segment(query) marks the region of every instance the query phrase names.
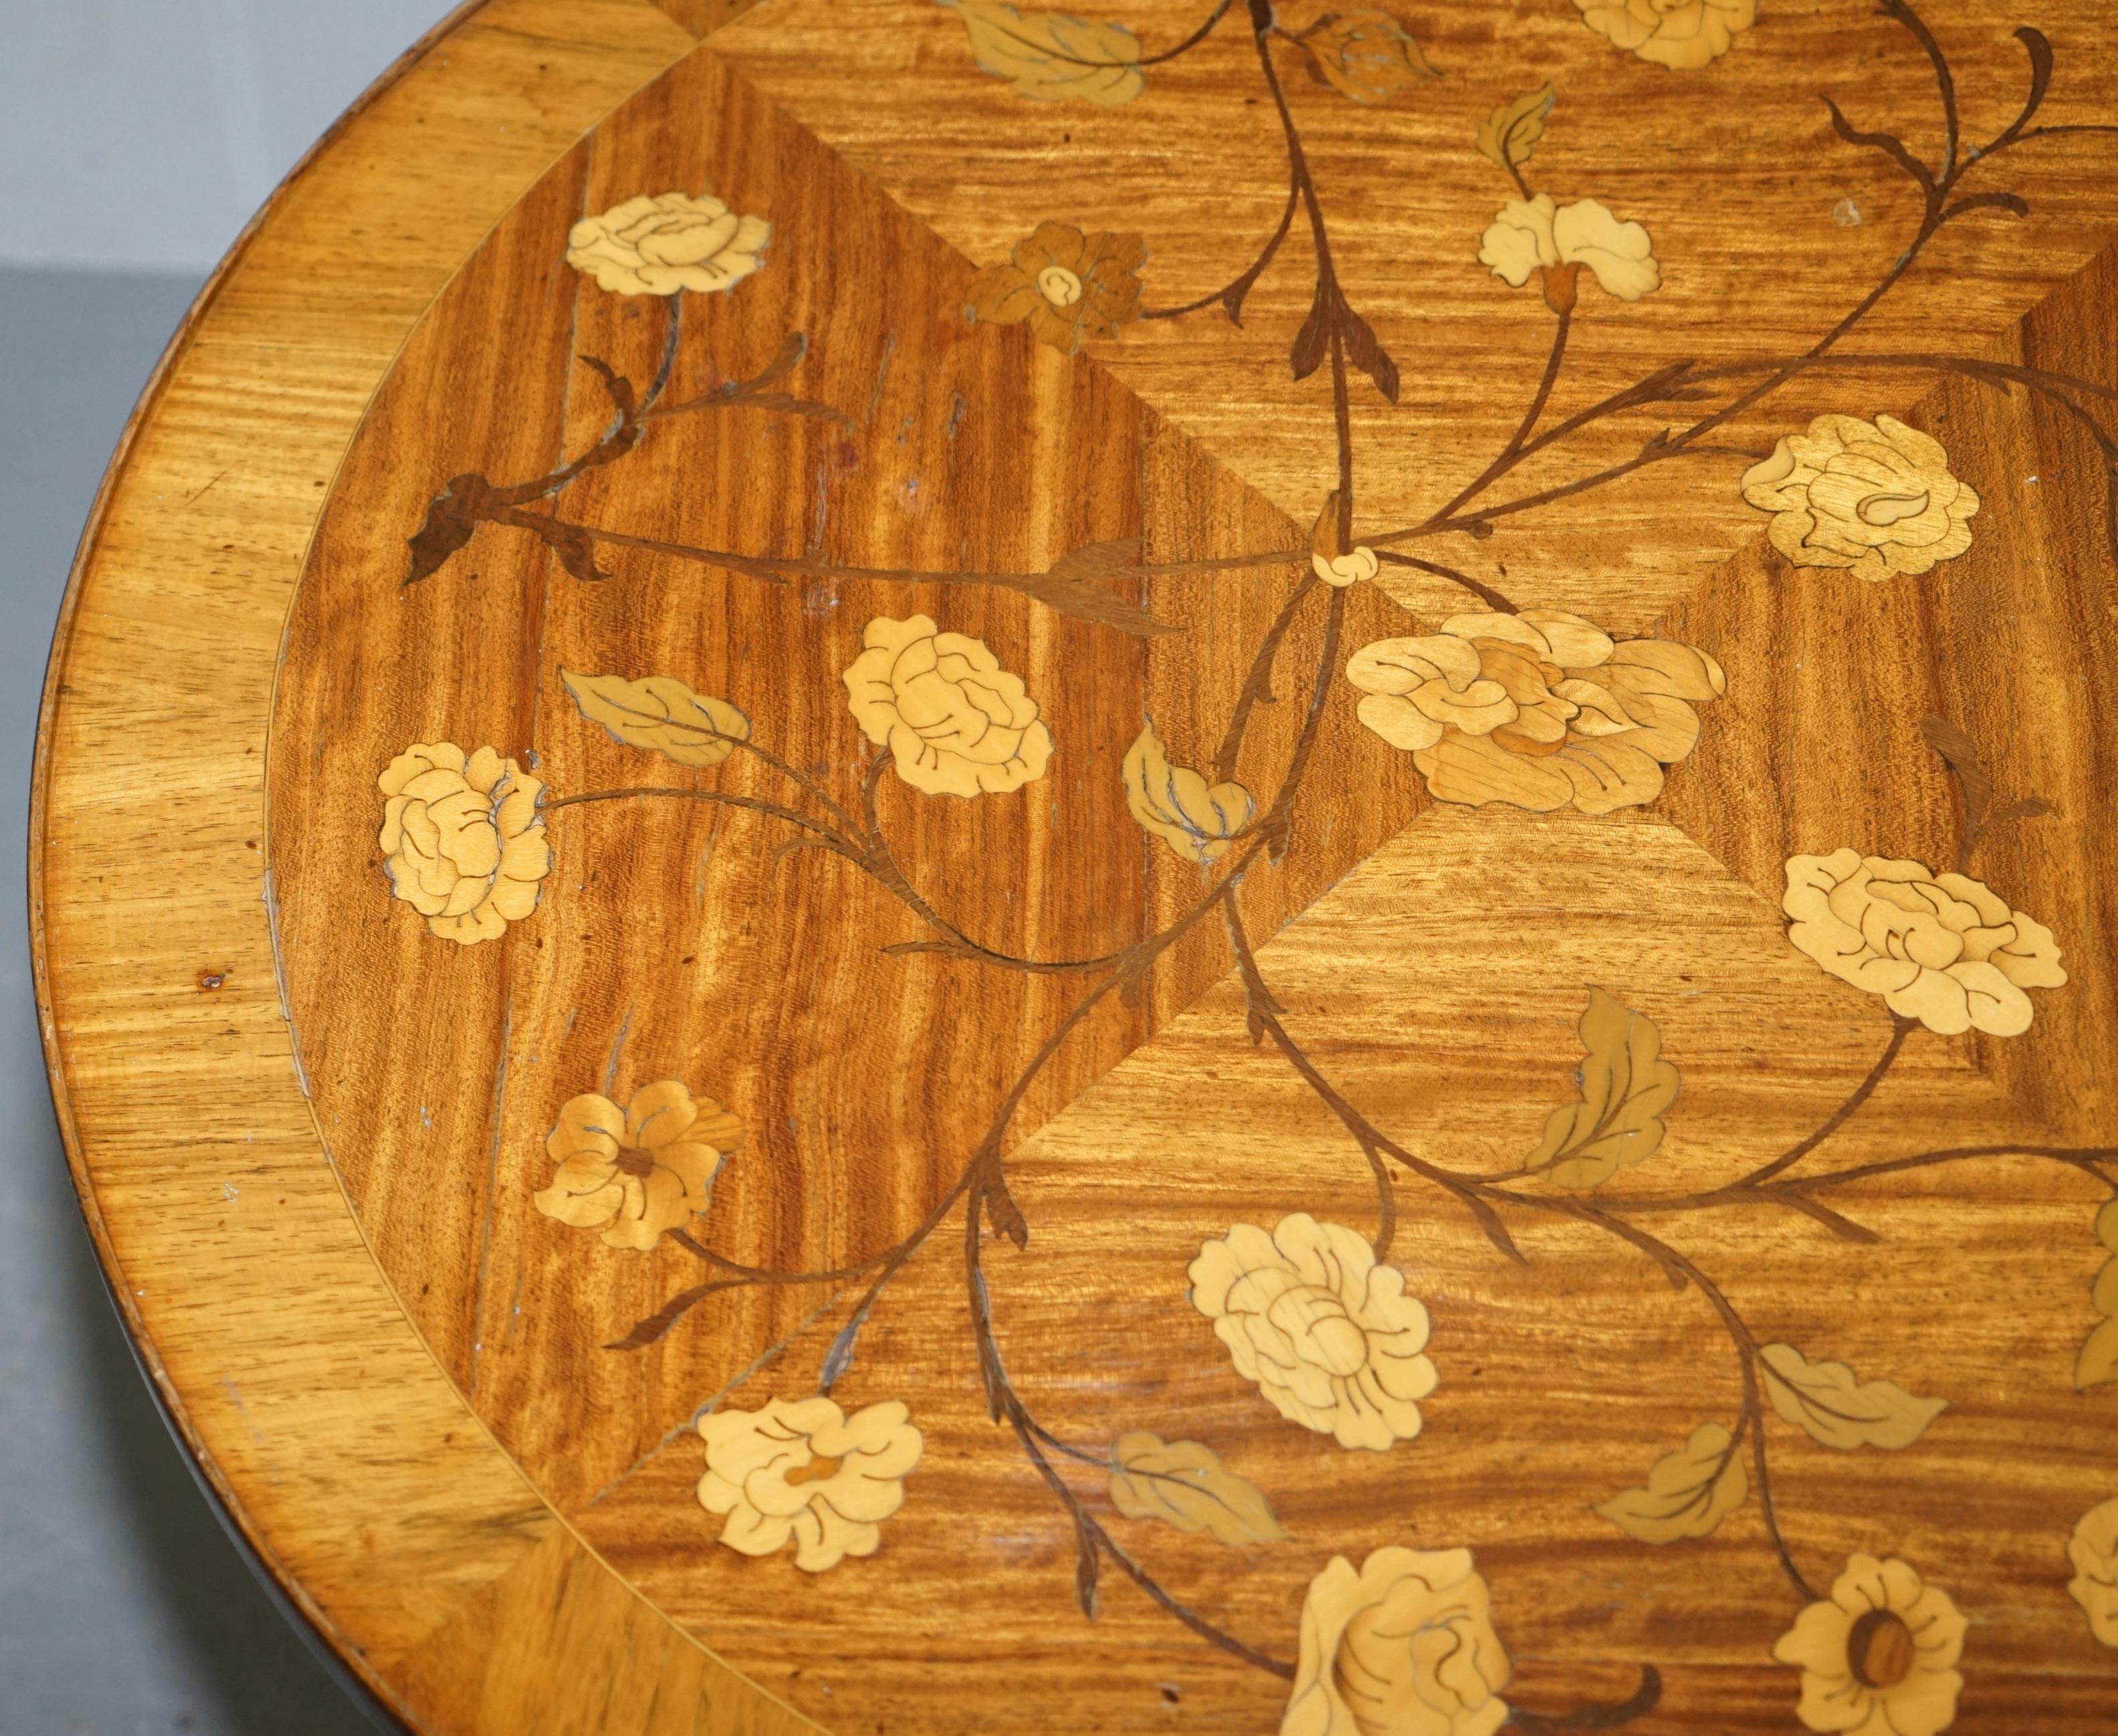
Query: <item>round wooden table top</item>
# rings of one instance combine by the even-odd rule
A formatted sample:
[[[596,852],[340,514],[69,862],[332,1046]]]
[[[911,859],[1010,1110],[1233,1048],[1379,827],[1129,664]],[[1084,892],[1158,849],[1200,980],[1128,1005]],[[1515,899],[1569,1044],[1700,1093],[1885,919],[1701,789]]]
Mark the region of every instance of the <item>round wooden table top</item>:
[[[44,1031],[85,1206],[138,1343],[206,1471],[291,1595],[413,1729],[502,1736],[1167,1731],[1366,1736],[1571,1732],[2107,1733],[2118,1718],[2117,713],[2100,698],[2118,657],[2118,12],[2084,0],[1452,0],[1343,13],[1295,0],[484,0],[418,46],[291,177],[198,302],[125,436],[74,574],[43,717],[33,872]]]

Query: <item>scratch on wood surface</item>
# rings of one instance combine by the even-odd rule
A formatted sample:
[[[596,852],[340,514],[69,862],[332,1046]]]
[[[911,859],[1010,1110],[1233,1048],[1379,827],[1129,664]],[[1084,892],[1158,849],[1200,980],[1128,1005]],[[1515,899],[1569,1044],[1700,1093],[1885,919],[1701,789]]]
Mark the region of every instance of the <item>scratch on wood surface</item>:
[[[488,1148],[476,1273],[471,1300],[470,1323],[473,1338],[467,1385],[469,1393],[476,1393],[480,1353],[483,1346],[483,1308],[490,1270],[498,1165],[504,1128],[504,1109],[509,1071],[514,993],[511,984],[503,1003],[497,1061],[495,1067],[489,1121]]]

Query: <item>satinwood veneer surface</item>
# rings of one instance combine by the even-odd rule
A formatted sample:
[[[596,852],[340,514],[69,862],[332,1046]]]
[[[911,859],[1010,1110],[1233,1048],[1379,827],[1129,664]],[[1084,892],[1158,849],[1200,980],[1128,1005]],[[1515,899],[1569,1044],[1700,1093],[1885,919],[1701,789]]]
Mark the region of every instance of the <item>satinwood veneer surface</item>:
[[[409,1725],[432,1733],[1119,1732],[1486,1736],[1498,1729],[2087,1735],[2118,1725],[2118,901],[2112,868],[2118,653],[2118,13],[2085,0],[1432,0],[1393,12],[1286,1],[483,0],[419,44],[290,177],[215,278],[141,403],[86,533],[53,658],[39,742],[32,910],[48,1051],[83,1203],[136,1339],[202,1466],[289,1592]]]

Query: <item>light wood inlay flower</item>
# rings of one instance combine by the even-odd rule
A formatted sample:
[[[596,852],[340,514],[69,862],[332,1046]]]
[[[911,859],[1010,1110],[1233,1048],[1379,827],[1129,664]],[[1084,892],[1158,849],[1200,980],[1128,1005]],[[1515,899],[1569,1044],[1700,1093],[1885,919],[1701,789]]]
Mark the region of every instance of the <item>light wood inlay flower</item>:
[[[1254,1225],[1237,1225],[1223,1238],[1206,1242],[1189,1268],[1191,1300],[1229,1350],[1237,1371],[1288,1420],[1335,1438],[1342,1447],[1381,1451],[1417,1434],[1422,1424],[1418,1404],[1437,1384],[1435,1366],[1423,1353],[1430,1332],[1427,1309],[1405,1290],[1403,1272],[1377,1262],[1369,1244],[1352,1230],[1297,1212],[1283,1218],[1272,1234]]]
[[[1620,48],[1671,70],[1698,70],[1727,52],[1736,36],[1750,28],[1756,18],[1756,0],[1576,0],[1587,25]]]
[[[1994,1036],[2016,1036],[2029,1027],[2033,1011],[2025,988],[2062,986],[2068,980],[2051,931],[1978,882],[1958,873],[1935,874],[1918,862],[1859,855],[1848,847],[1826,856],[1797,856],[1787,860],[1783,909],[1791,920],[1790,940],[1832,975],[1882,997],[1891,1011],[1947,1036],[1974,1028]]]
[[[1047,221],[1013,249],[1010,261],[988,267],[973,279],[966,300],[971,319],[999,324],[1028,323],[1038,341],[1070,353],[1084,339],[1113,337],[1118,327],[1139,317],[1143,287],[1138,272],[1147,255],[1140,235],[1102,232],[1089,235],[1069,225]]]
[[[1670,640],[1614,640],[1584,618],[1560,611],[1459,615],[1433,635],[1374,642],[1353,654],[1347,678],[1365,694],[1357,713],[1362,723],[1394,746],[1410,751],[1436,799],[1471,804],[1498,801],[1542,812],[1571,806],[1593,814],[1651,802],[1662,792],[1664,765],[1683,759],[1695,746],[1700,727],[1694,705],[1720,696],[1727,684],[1719,664],[1708,654]]]
[[[1489,1591],[1467,1548],[1427,1552],[1390,1545],[1369,1554],[1357,1573],[1346,1557],[1335,1557],[1311,1583],[1303,1608],[1297,1670],[1279,1736],[1491,1736],[1507,1721],[1510,1710],[1501,1696],[1511,1676],[1511,1664],[1491,1619]]]
[[[836,1566],[848,1556],[870,1556],[880,1544],[880,1521],[897,1512],[904,1500],[904,1480],[919,1462],[924,1443],[903,1403],[893,1401],[867,1406],[849,1417],[828,1397],[816,1396],[797,1401],[771,1399],[758,1411],[716,1410],[701,1418],[696,1425],[707,1447],[707,1469],[697,1487],[698,1499],[709,1512],[726,1516],[719,1541],[742,1554],[762,1557],[794,1542],[796,1567],[813,1574]]]
[[[608,211],[581,219],[570,231],[567,262],[592,277],[607,292],[628,295],[724,292],[760,268],[772,227],[764,218],[735,214],[719,198],[674,192],[629,199]]]
[[[1808,1729],[1848,1736],[1936,1736],[1953,1722],[1963,1679],[1957,1670],[1967,1624],[1949,1596],[1902,1561],[1855,1554],[1825,1599],[1809,1604],[1773,1647],[1773,1657],[1803,1671],[1797,1715]]]
[[[539,806],[543,785],[487,746],[468,755],[453,743],[414,744],[391,762],[377,780],[386,805],[378,841],[393,895],[419,911],[434,935],[467,946],[495,938],[534,910],[552,857]]]
[[[1743,498],[1754,507],[1774,513],[1768,533],[1775,548],[1797,566],[1849,568],[1856,577],[1875,582],[1896,575],[1919,575],[1968,551],[1972,539],[1968,521],[1982,504],[1976,491],[1949,473],[1946,453],[1936,441],[1885,414],[1870,420],[1829,413],[1814,420],[1806,433],[1781,437],[1772,455],[1753,466],[1742,478]]]
[[[1052,737],[1020,677],[1004,669],[982,640],[938,630],[932,618],[922,615],[903,621],[879,616],[863,631],[863,653],[843,673],[850,709],[870,741],[889,749],[899,777],[925,794],[966,796],[1012,791],[1043,776],[1053,748]]]
[[[1549,194],[1538,193],[1532,198],[1510,200],[1482,235],[1478,258],[1511,287],[1524,287],[1533,274],[1540,275],[1547,300],[1556,312],[1570,313],[1576,303],[1579,272],[1586,266],[1604,293],[1622,301],[1634,302],[1660,288],[1660,271],[1648,230],[1638,221],[1621,221],[1597,200],[1583,200],[1560,206]]]
[[[694,1099],[681,1081],[665,1080],[642,1087],[623,1109],[599,1093],[576,1096],[565,1104],[545,1147],[558,1167],[550,1184],[532,1197],[539,1212],[574,1227],[600,1230],[608,1246],[645,1252],[710,1206],[713,1181],[723,1160],[742,1143],[742,1120],[710,1098]]]
[[[2118,1647],[2118,1498],[2112,1498],[2091,1509],[2077,1522],[2069,1542],[2069,1557],[2075,1572],[2068,1591],[2086,1614],[2096,1639],[2106,1646]]]

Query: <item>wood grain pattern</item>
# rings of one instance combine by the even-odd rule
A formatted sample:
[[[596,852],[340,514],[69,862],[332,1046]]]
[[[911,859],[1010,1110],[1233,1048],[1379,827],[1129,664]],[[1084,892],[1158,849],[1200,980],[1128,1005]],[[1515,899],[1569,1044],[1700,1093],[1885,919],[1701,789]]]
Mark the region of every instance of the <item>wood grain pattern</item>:
[[[2102,1302],[2117,993],[2107,870],[2108,410],[2118,395],[2104,11],[2052,0],[2048,136],[1963,155],[2014,115],[2046,51],[1996,0],[1921,15],[1791,0],[1678,72],[1621,51],[1568,0],[1389,20],[1153,1],[1079,22],[904,0],[488,0],[417,50],[269,208],[182,338],[115,467],[71,592],[40,745],[35,921],[54,1082],[99,1246],[194,1450],[303,1607],[415,1727],[436,1732],[1272,1729],[1296,1736],[1797,1729],[1799,1661],[1773,1643],[1865,1554],[1908,1562],[1968,1624],[1960,1689],[1880,1617],[1818,1653],[1878,1705],[1929,1696],[1956,1732],[2099,1731],[2118,1682],[2068,1577],[2069,1531],[2113,1492],[2107,1390],[2069,1379]],[[377,776],[416,744],[451,744],[537,781],[550,870],[466,945],[414,912]],[[1890,859],[1924,969],[2008,952],[2011,1001],[1969,1031],[1861,990],[1780,903],[1800,858]],[[862,648],[936,644],[944,699],[1053,746],[914,775],[880,741],[923,703]],[[740,279],[585,269],[581,220],[669,193],[691,238],[743,217]],[[557,1189],[570,1154],[652,1187],[663,1136],[593,1121],[693,1099],[709,1109],[636,1252]],[[1899,446],[1846,501],[1771,482],[1776,442],[1829,413]],[[1604,247],[1501,280],[1480,234],[1534,178]],[[1829,568],[1769,515],[1781,498],[1936,547]],[[1362,1603],[1393,1572],[1464,1661],[1446,1693]],[[1242,308],[1158,316],[1237,273],[1284,209],[1293,234]],[[687,699],[730,738],[701,750],[609,709]],[[809,1408],[755,1486],[737,1470],[769,1399]],[[1334,1309],[1362,1324],[1357,1364],[1296,1392],[1272,1357],[1347,1355]],[[1675,1517],[1624,1494],[1685,1472],[1718,1492]],[[1444,1711],[1350,1711],[1360,1670]],[[1990,177],[2030,203],[1941,214]],[[1820,90],[1897,149],[1834,136]],[[1849,357],[1797,358],[1850,307]],[[830,1541],[779,1548],[783,1497]],[[1300,1319],[1236,1294],[1288,1281]]]
[[[525,1651],[497,1611],[511,1595],[534,1597],[558,1668],[608,1620],[644,1609],[557,1521],[450,1388],[379,1273],[317,1145],[316,1125],[289,1058],[265,909],[261,758],[283,612],[332,475],[375,386],[460,256],[599,116],[690,45],[645,6],[505,1],[466,16],[400,67],[266,213],[215,281],[164,363],[99,501],[69,593],[40,732],[32,901],[46,1039],[76,1176],[120,1305],[200,1463],[284,1586],[386,1701],[421,1725],[475,1730],[595,1729],[581,1707],[452,1715],[435,1681],[409,1663],[433,1635],[446,1632],[450,1696],[473,1660],[512,1681]],[[684,1643],[664,1664],[641,1657],[645,1679],[671,1678],[670,1728],[694,1729],[700,1689],[725,1672]],[[134,820],[144,802],[158,811],[158,867],[143,877]]]

